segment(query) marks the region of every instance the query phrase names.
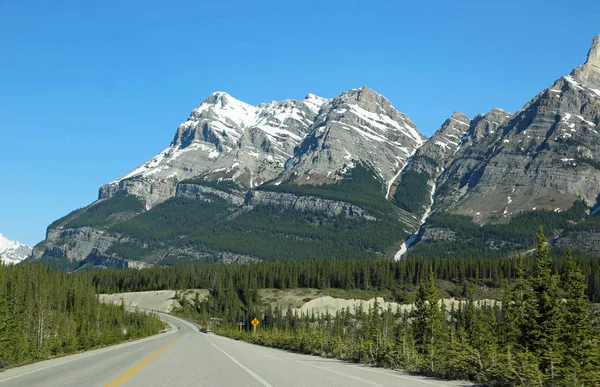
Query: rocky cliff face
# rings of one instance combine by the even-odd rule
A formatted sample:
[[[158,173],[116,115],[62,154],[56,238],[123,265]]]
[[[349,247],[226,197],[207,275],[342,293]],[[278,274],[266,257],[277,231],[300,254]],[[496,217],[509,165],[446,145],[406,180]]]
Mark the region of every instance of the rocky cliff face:
[[[451,157],[447,158],[443,170],[439,173],[435,191],[435,202],[432,206],[432,210],[439,211],[445,211],[462,199],[474,185],[482,169],[482,164],[486,159],[486,155],[489,150],[490,143],[496,142],[501,134],[498,129],[508,121],[513,116],[500,108],[496,108],[487,113],[476,116],[471,122],[467,131],[462,138],[462,142]]]
[[[389,189],[396,180],[407,160],[424,141],[425,137],[417,131],[416,127],[405,114],[398,112],[387,99],[367,87],[347,91],[329,101],[324,106],[294,155],[288,162],[286,170],[276,179],[275,183],[282,181],[292,182],[298,184],[318,184],[340,180],[347,170],[353,166],[353,162],[359,160],[371,166]]]
[[[226,192],[217,189],[196,184],[178,184],[176,190],[176,196],[199,200],[212,201],[211,197],[215,196],[220,198],[235,206],[240,206],[244,204],[245,200],[245,193],[240,191]]]
[[[80,261],[86,258],[94,252],[103,253],[109,249],[117,238],[97,227],[81,227],[79,228],[58,229],[48,230],[46,240],[34,248],[33,253],[34,258],[39,259],[45,255],[60,258],[64,258],[70,261]]]
[[[556,239],[554,246],[566,249],[573,249],[573,246],[577,248],[578,252],[595,256],[600,255],[600,229],[593,230],[577,231],[576,232],[570,231],[566,231]]]
[[[600,89],[600,34],[593,39],[591,48],[589,50],[586,62],[572,71],[571,75],[572,77],[583,84],[598,96],[598,89]]]
[[[350,203],[325,199],[309,196],[300,196],[289,193],[282,193],[263,191],[249,191],[246,197],[245,205],[249,206],[264,205],[277,206],[287,209],[289,208],[301,211],[322,213],[330,217],[343,216],[349,218],[357,218],[367,220],[377,220],[372,216],[368,215],[366,211],[357,206]]]
[[[442,177],[437,193],[436,210],[472,216],[477,223],[506,221],[520,212],[541,209],[563,211],[571,207],[575,200],[582,199],[590,207],[594,205],[600,189],[600,135],[598,131],[600,120],[600,90],[596,89],[600,81],[599,62],[599,38],[596,37],[586,63],[558,80],[549,88],[541,92],[512,117],[501,112],[492,112],[479,122],[486,121],[486,126],[475,130],[470,138],[472,142],[458,153]]]

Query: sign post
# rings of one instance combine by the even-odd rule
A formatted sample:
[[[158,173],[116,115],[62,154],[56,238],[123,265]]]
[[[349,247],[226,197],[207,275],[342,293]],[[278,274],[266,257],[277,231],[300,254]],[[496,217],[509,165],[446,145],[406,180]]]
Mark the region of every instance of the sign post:
[[[244,327],[246,323],[244,322],[238,322],[239,330],[241,333],[242,331],[243,325]]]
[[[251,323],[253,326],[253,334],[257,333],[256,332],[256,327],[259,323],[259,322],[255,317],[251,322]]]

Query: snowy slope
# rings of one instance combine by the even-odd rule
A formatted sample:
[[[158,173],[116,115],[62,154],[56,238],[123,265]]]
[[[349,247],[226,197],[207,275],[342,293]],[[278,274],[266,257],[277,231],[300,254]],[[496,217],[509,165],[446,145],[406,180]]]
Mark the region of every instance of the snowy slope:
[[[192,111],[188,119],[179,126],[174,140],[170,146],[149,161],[122,177],[109,184],[113,184],[135,177],[169,178],[183,174],[177,159],[188,159],[187,154],[191,153],[194,159],[209,161],[205,167],[198,170],[199,163],[195,162],[193,175],[218,170],[216,166],[223,157],[232,162],[226,166],[235,168],[235,159],[239,157],[240,151],[251,156],[264,153],[250,145],[245,149],[239,145],[245,134],[254,129],[277,149],[267,153],[274,153],[279,162],[283,162],[292,155],[288,152],[303,139],[305,130],[312,124],[314,116],[327,100],[311,94],[301,101],[287,100],[254,106],[238,100],[223,92],[216,92],[202,102],[200,106]]]
[[[149,208],[174,194],[175,181],[181,181],[187,178],[201,176],[214,180],[222,178],[231,179],[249,188],[274,178],[284,170],[286,160],[293,156],[295,147],[301,142],[320,109],[328,100],[312,94],[307,95],[304,100],[291,100],[277,101],[254,106],[238,100],[224,92],[215,92],[191,112],[187,120],[180,125],[170,146],[148,161],[137,168],[100,189],[100,198],[109,197],[118,192],[128,192],[144,198]]]
[[[395,109],[386,98],[366,87],[345,92],[330,100],[309,93],[303,100],[275,101],[254,106],[238,100],[224,92],[216,92],[203,101],[178,128],[171,145],[144,164],[100,189],[100,198],[110,197],[119,192],[125,192],[142,197],[150,208],[174,195],[176,183],[192,177],[210,180],[230,179],[247,188],[252,188],[269,181],[292,179],[296,176],[302,176],[301,184],[311,179],[302,175],[307,173],[314,174],[311,184],[339,178],[357,160],[371,165],[386,187],[390,187],[409,157],[425,140],[408,117]],[[315,143],[319,144],[317,149],[312,148]]]
[[[407,116],[395,109],[386,98],[365,86],[343,93],[327,102],[324,106],[292,159],[288,161],[287,169],[277,180],[290,180],[296,183],[316,184],[341,178],[346,170],[354,165],[354,161],[360,161],[371,166],[386,187],[390,187],[397,178],[407,160],[425,141],[425,137],[418,132],[417,128]]]
[[[4,235],[0,233],[0,251],[1,263],[6,264],[15,264],[20,262],[30,256],[32,249],[30,246],[14,241],[7,239]]]

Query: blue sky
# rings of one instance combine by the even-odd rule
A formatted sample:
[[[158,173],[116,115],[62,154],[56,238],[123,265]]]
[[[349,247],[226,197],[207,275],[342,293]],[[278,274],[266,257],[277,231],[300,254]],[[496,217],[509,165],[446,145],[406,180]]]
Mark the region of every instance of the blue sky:
[[[431,135],[454,110],[473,116],[499,106],[514,113],[534,95],[584,61],[592,39],[600,30],[600,3],[596,0],[582,0],[575,4],[555,0],[506,1],[304,1],[300,2],[262,1],[10,1],[0,1],[0,233],[31,245],[44,239],[46,226],[56,219],[97,199],[98,187],[128,172],[169,145],[179,123],[213,91],[222,90],[251,104],[287,98],[303,98],[308,92],[330,98],[348,89],[367,85],[387,97],[397,109],[407,114],[425,135]]]

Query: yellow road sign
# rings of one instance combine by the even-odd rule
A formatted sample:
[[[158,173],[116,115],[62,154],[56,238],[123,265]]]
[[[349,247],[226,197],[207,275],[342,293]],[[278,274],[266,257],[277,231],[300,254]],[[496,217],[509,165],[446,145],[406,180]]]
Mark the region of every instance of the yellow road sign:
[[[259,322],[255,317],[251,322],[251,323],[255,328],[259,323]]]

